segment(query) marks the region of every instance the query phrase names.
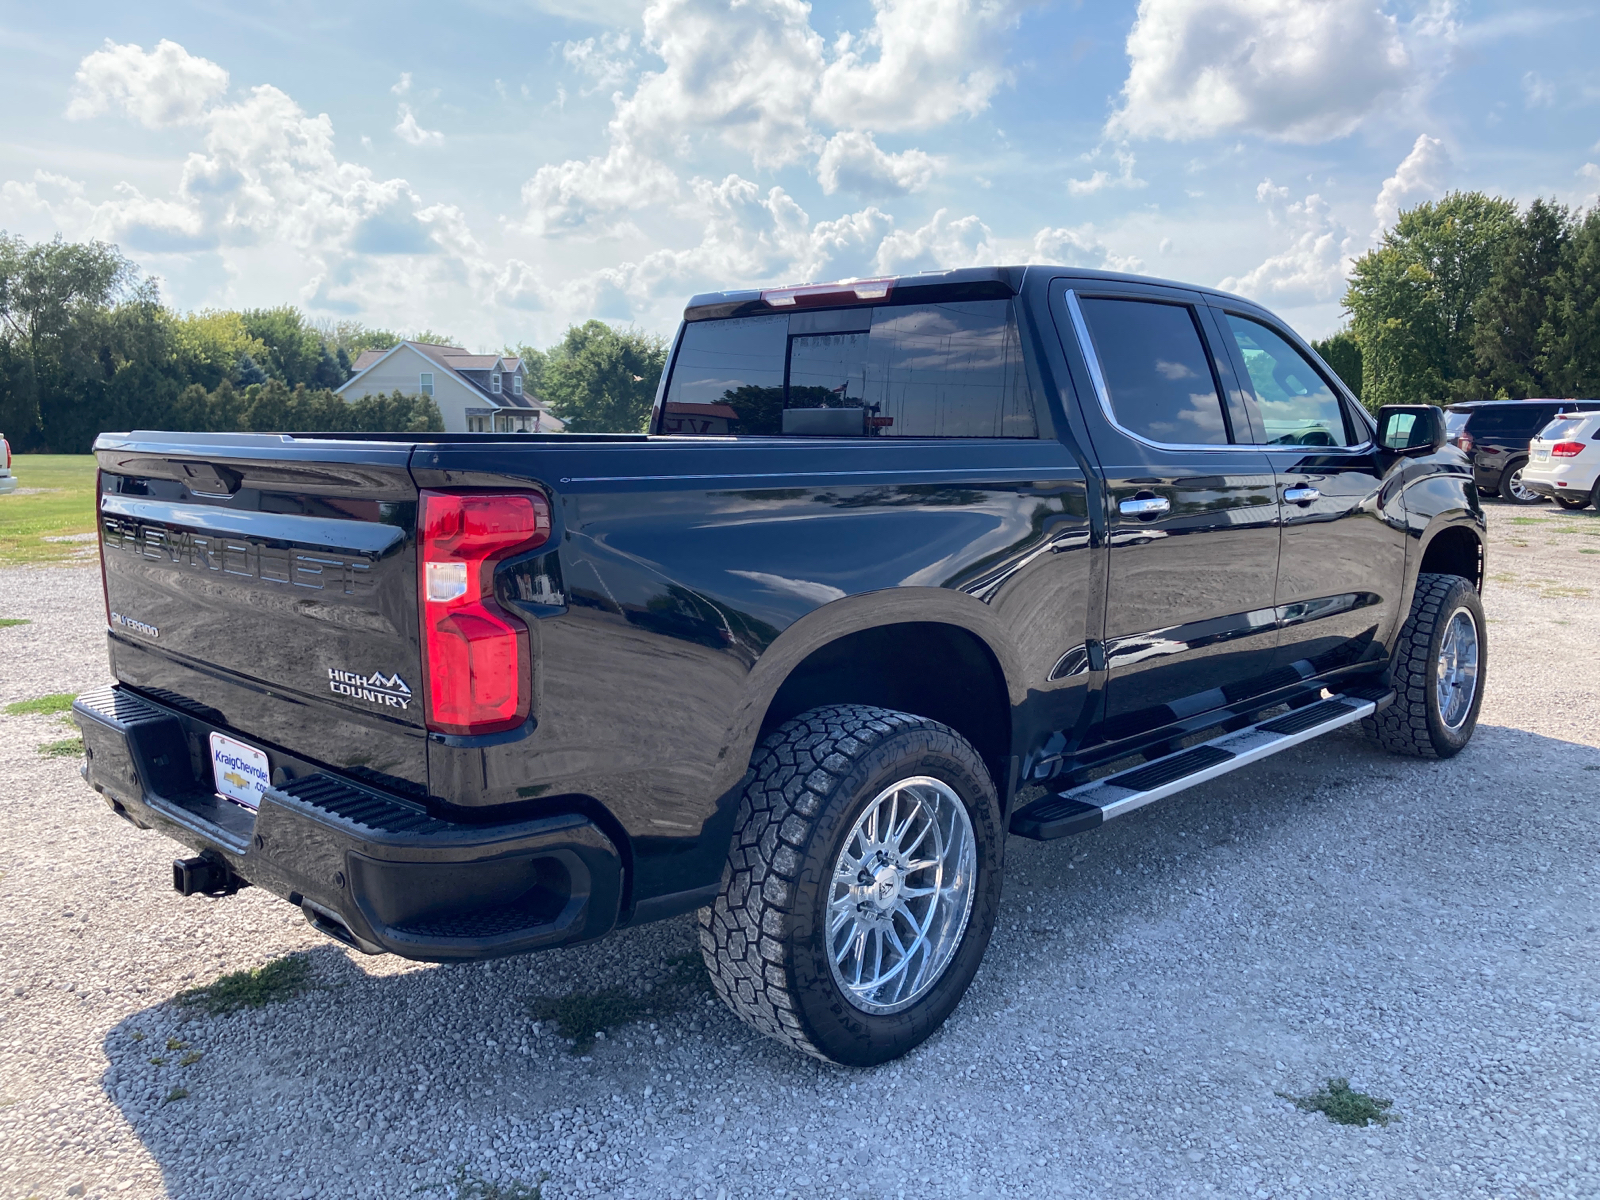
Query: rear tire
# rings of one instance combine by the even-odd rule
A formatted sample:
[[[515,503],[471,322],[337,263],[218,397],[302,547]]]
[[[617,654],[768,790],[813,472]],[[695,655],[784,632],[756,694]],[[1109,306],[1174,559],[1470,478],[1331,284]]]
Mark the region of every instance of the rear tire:
[[[1554,498],[1557,504],[1562,508],[1569,511],[1578,511],[1590,505],[1591,497],[1587,494],[1568,496],[1558,494]]]
[[[1529,505],[1538,503],[1545,498],[1529,489],[1521,482],[1522,471],[1528,466],[1526,458],[1515,460],[1507,466],[1502,476],[1501,495],[1512,504]]]
[[[1392,659],[1392,679],[1397,698],[1385,709],[1361,723],[1368,736],[1393,753],[1420,757],[1449,758],[1465,747],[1473,734],[1481,708],[1487,649],[1483,611],[1477,591],[1468,580],[1458,576],[1428,573],[1419,576],[1411,611],[1401,631]]]
[[[845,1065],[869,1066],[903,1055],[934,1033],[958,1003],[978,969],[991,934],[999,901],[1004,830],[996,790],[978,752],[950,728],[922,717],[875,707],[842,704],[812,710],[783,725],[758,748],[746,777],[720,896],[699,914],[701,950],[716,991],[738,1016],[757,1030],[814,1057]]]

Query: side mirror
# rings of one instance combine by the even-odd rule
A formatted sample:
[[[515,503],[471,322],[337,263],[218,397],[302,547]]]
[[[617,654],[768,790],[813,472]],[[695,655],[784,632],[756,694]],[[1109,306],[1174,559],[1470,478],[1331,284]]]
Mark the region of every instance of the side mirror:
[[[1441,408],[1430,405],[1389,405],[1381,407],[1377,414],[1378,431],[1377,440],[1379,446],[1394,453],[1411,456],[1427,455],[1448,444],[1445,416]]]

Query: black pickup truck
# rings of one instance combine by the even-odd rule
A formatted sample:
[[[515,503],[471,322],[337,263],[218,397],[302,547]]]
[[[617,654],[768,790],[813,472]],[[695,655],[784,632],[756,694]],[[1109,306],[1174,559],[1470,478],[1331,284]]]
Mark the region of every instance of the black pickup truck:
[[[798,1049],[839,1063],[872,1064],[906,1052],[942,1023],[974,976],[997,916],[1006,835],[1057,839],[1354,721],[1391,751],[1447,757],[1472,736],[1484,683],[1484,522],[1465,456],[1447,443],[1441,410],[1400,405],[1371,417],[1299,337],[1258,305],[1216,291],[1135,277],[1032,265],[698,296],[686,308],[646,435],[103,435],[95,445],[112,685],[77,699],[88,780],[118,814],[194,848],[173,870],[181,892],[228,893],[248,882],[288,898],[321,931],[357,949],[435,961],[497,956],[594,939],[620,927],[696,911],[714,986],[741,1018]]]

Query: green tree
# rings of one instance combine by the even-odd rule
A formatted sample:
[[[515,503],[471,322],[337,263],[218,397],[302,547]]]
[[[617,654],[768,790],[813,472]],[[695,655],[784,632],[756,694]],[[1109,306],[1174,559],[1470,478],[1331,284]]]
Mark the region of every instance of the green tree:
[[[1549,282],[1550,295],[1536,367],[1546,382],[1547,394],[1564,397],[1600,397],[1600,208],[1591,211],[1571,228],[1561,263]]]
[[[120,300],[155,301],[155,289],[116,248],[100,242],[69,243],[60,238],[31,245],[21,238],[0,233],[0,343],[4,343],[4,393],[0,395],[0,422],[20,449],[46,448],[55,428],[74,424],[70,412],[95,404],[116,369],[118,333],[106,319],[109,306]]]
[[[1363,377],[1363,364],[1361,347],[1353,332],[1347,328],[1338,331],[1326,339],[1312,342],[1312,347],[1359,399],[1362,395]]]
[[[245,328],[250,335],[265,346],[266,354],[264,358],[256,356],[257,363],[272,377],[290,386],[312,382],[325,349],[323,341],[316,330],[308,325],[302,313],[295,306],[284,305],[268,309],[247,310],[240,314]]]
[[[515,345],[507,345],[501,353],[520,358],[523,364],[525,392],[537,398],[545,398],[545,379],[550,359],[550,355],[526,343]]]
[[[1552,302],[1558,300],[1558,278],[1571,246],[1573,218],[1565,207],[1536,198],[1498,251],[1491,279],[1474,307],[1475,386],[1481,394],[1517,399],[1554,394],[1545,349],[1552,334],[1550,323]]]
[[[1363,401],[1372,408],[1391,403],[1446,403],[1475,396],[1474,309],[1489,284],[1501,248],[1519,226],[1514,203],[1472,192],[1450,194],[1438,202],[1422,204],[1401,214],[1394,228],[1386,233],[1381,246],[1356,260],[1344,302],[1363,356]]]
[[[593,318],[582,325],[571,326],[553,352],[544,372],[544,395],[554,412],[572,432],[643,432],[665,362],[666,348],[663,338],[631,329],[619,330]]]

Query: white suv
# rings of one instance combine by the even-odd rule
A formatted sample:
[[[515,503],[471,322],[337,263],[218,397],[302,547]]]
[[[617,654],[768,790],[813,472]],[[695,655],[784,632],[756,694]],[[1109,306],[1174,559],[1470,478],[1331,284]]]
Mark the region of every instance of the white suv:
[[[1553,499],[1564,508],[1575,510],[1592,503],[1600,510],[1600,412],[1558,415],[1530,442],[1528,464],[1523,470],[1521,482],[1525,488]]]
[[[0,433],[0,495],[17,490],[17,480],[11,469],[11,453],[8,441]]]

